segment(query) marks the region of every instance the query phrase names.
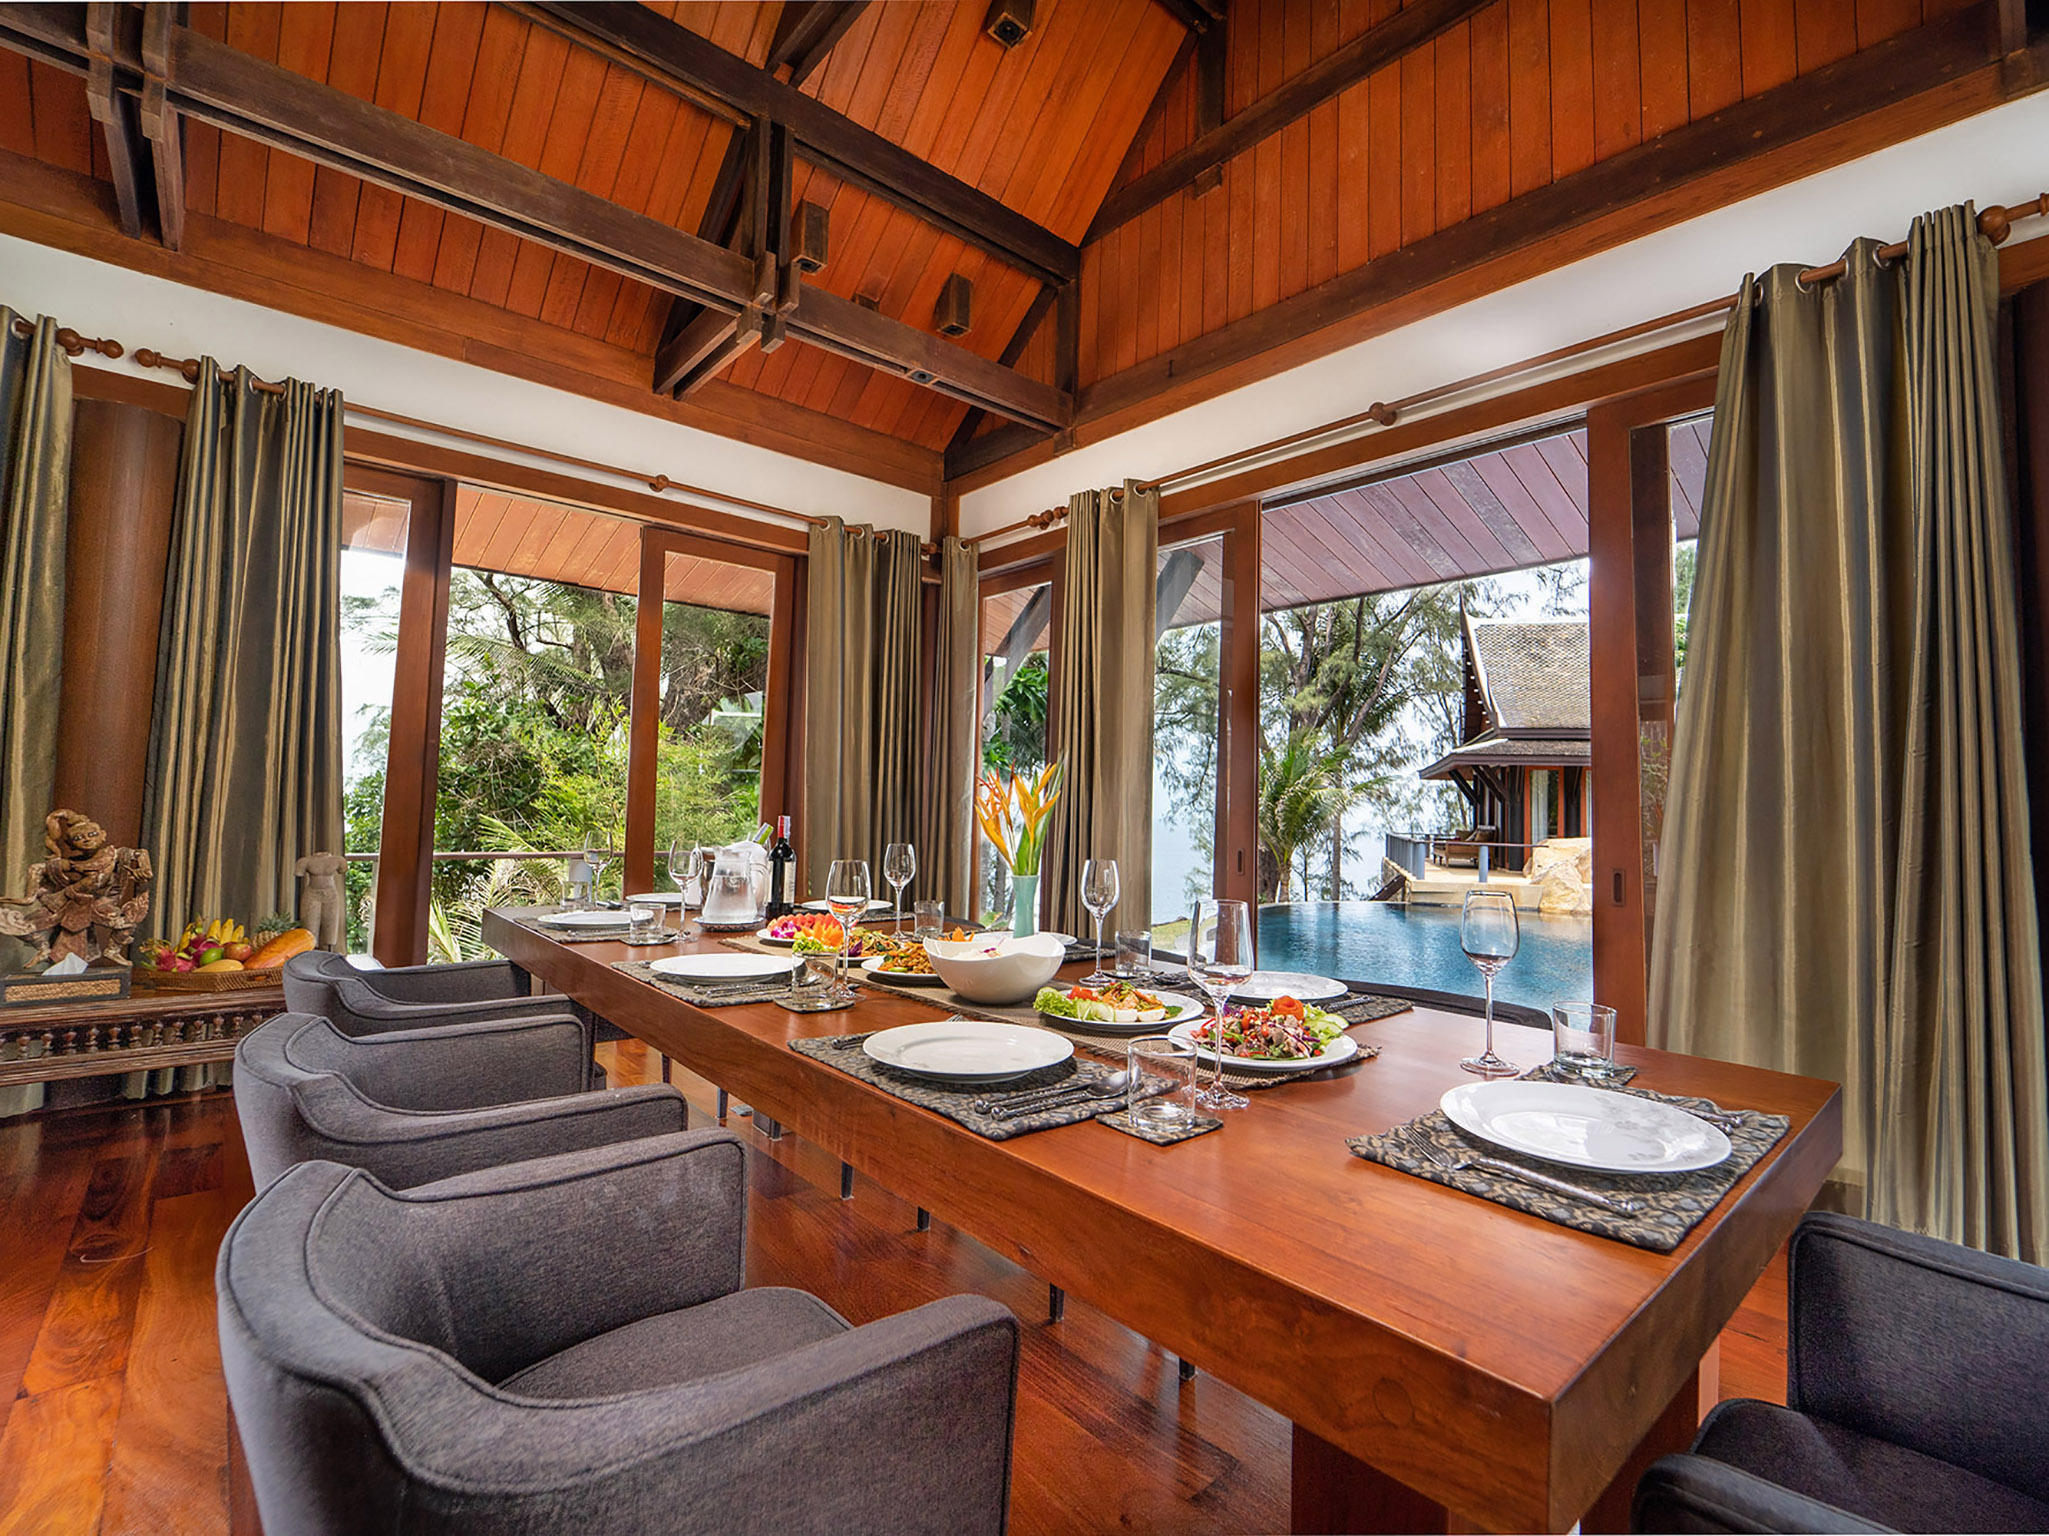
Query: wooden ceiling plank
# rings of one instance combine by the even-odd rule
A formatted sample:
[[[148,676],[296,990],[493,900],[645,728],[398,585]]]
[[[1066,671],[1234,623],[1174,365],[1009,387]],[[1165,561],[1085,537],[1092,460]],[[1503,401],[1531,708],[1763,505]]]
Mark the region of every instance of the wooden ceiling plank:
[[[372,104],[409,120],[419,119],[428,64],[440,8],[400,3],[388,9]],[[359,199],[352,254],[359,263],[384,271],[392,270],[404,197],[402,190],[374,184],[365,185]]]
[[[1377,506],[1355,493],[1345,492],[1304,504],[1308,509],[1300,520],[1304,527],[1316,528],[1315,517],[1331,530],[1330,538],[1359,550],[1376,569],[1399,584],[1427,584],[1438,579],[1435,569],[1393,528]]]
[[[1584,429],[1575,432],[1538,440],[1532,446],[1557,477],[1559,484],[1570,498],[1578,519],[1583,522],[1588,518],[1590,502],[1589,476],[1584,445]]]
[[[1473,553],[1449,526],[1433,526],[1435,519],[1425,515],[1424,509],[1396,482],[1365,486],[1352,493],[1374,507],[1393,532],[1418,556],[1438,581],[1456,579],[1474,563]]]
[[[1534,445],[1522,444],[1503,450],[1500,456],[1532,496],[1569,548],[1582,552],[1589,547],[1586,517],[1552,466]]]
[[[1290,526],[1298,530],[1297,543],[1321,546],[1321,556],[1313,564],[1328,576],[1334,567],[1366,573],[1375,584],[1398,584],[1397,578],[1406,579],[1409,568],[1401,561],[1399,550],[1390,552],[1388,540],[1376,535],[1368,520],[1348,506],[1329,498],[1279,510],[1273,517],[1287,519]]]
[[[216,199],[217,215],[250,228],[263,227],[265,179],[269,150],[264,144],[233,136],[223,141],[220,151],[220,174]],[[237,3],[228,8],[226,46],[274,64],[280,39],[281,5],[266,3]]]
[[[1502,454],[1494,452],[1480,455],[1454,467],[1458,472],[1457,478],[1469,475],[1483,484],[1489,493],[1513,517],[1546,562],[1554,562],[1577,557],[1587,552],[1584,545],[1575,546],[1566,533],[1558,529]]]
[[[644,97],[650,92],[647,81],[630,71],[615,66],[606,73],[573,180],[575,184],[613,203],[631,208],[631,203],[615,195],[627,143]],[[571,327],[592,269],[579,263],[580,270],[565,273],[558,261],[542,305],[541,316],[544,322]]]
[[[304,157],[287,153],[272,153],[267,166],[263,226],[264,231],[302,245],[310,243],[314,201],[318,167]],[[277,61],[283,67],[313,79],[325,81],[330,74],[337,18],[334,0],[317,3],[290,4],[283,8]]]
[[[1518,563],[1508,544],[1496,534],[1491,526],[1442,473],[1441,467],[1432,467],[1404,477],[1401,482],[1413,496],[1429,503],[1472,549],[1483,568],[1500,568]]]
[[[1513,565],[1524,566],[1543,562],[1547,557],[1544,550],[1497,497],[1471,460],[1444,466],[1437,472],[1451,492],[1459,497],[1483,523]]]
[[[517,8],[588,43],[602,46],[729,103],[749,117],[774,119],[789,125],[806,157],[825,165],[841,178],[920,213],[1007,260],[1047,277],[1070,278],[1078,268],[1077,248],[961,180],[921,160],[876,133],[756,67],[629,0],[598,0],[584,5],[542,0]]]
[[[1222,126],[1168,157],[1158,168],[1109,196],[1093,222],[1083,243],[1091,242],[1190,185],[1197,176],[1228,161],[1292,123],[1354,83],[1430,41],[1447,28],[1485,8],[1493,0],[1416,0],[1390,19],[1369,30],[1226,119]]]
[[[518,86],[525,75],[525,52],[532,27],[497,7],[486,7],[476,63],[459,132],[464,139],[492,153],[502,153]],[[484,225],[461,215],[445,215],[431,279],[435,286],[464,294],[471,292]]]
[[[537,170],[555,184],[571,185],[610,65],[603,58],[572,48],[565,64],[558,94],[546,128]],[[572,254],[520,230],[521,243],[516,255],[504,303],[513,312],[538,319],[547,291],[547,285],[560,256]]]
[[[479,68],[488,6],[453,3],[439,7],[421,98],[419,119],[425,126],[456,136],[462,135],[472,92],[480,86],[489,90]],[[431,281],[438,262],[440,243],[449,218],[445,210],[422,200],[407,198],[402,207],[391,269],[396,274],[421,281]]]

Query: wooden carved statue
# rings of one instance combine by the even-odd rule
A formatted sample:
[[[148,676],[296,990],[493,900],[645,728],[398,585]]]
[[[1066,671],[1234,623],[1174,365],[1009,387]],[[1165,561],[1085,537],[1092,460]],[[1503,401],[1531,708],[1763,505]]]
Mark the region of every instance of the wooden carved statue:
[[[98,824],[80,813],[59,809],[46,818],[45,845],[48,857],[30,868],[28,894],[22,897],[0,897],[0,933],[26,939],[35,949],[39,963],[56,963],[75,955],[87,963],[129,964],[127,951],[138,923],[147,914],[153,869],[148,853],[139,849],[108,846],[106,833]]]
[[[347,861],[343,857],[325,852],[306,855],[297,861],[295,872],[306,880],[299,913],[301,925],[314,934],[316,947],[337,953],[343,948],[345,928],[345,899],[341,884]]]

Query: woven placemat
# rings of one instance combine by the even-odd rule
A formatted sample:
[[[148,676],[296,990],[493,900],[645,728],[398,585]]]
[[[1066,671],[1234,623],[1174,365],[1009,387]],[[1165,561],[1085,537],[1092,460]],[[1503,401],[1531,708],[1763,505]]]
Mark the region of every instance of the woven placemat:
[[[612,968],[639,980],[651,983],[699,1007],[707,1009],[767,1002],[778,1002],[789,997],[793,989],[790,981],[770,979],[757,986],[701,988],[656,971],[646,962],[621,960],[612,962]]]
[[[515,920],[518,925],[559,943],[570,944],[602,942],[614,943],[626,941],[631,933],[631,926],[623,918],[617,925],[594,929],[565,929],[522,917]],[[680,929],[659,927],[650,931],[649,937],[641,942],[648,944],[673,943],[681,936]]]
[[[1787,1117],[1755,1111],[1725,1111],[1703,1099],[1658,1094],[1634,1087],[1611,1086],[1610,1091],[1732,1117],[1731,1155],[1713,1168],[1678,1174],[1616,1174],[1562,1167],[1467,1137],[1438,1109],[1385,1133],[1346,1140],[1354,1155],[1574,1229],[1619,1240],[1656,1252],[1670,1253],[1790,1128]],[[1634,1215],[1618,1215],[1582,1201],[1481,1169],[1447,1170],[1429,1162],[1405,1143],[1404,1130],[1462,1156],[1478,1155],[1564,1179],[1604,1193],[1638,1198],[1644,1207]],[[1522,1075],[1525,1080],[1585,1083],[1584,1079],[1546,1064]]]
[[[1001,1120],[974,1108],[978,1102],[999,1105],[1022,1095],[1073,1080],[1099,1081],[1113,1074],[1115,1068],[1075,1058],[997,1085],[946,1086],[893,1069],[870,1058],[862,1049],[867,1033],[791,1040],[790,1048],[900,1099],[942,1115],[993,1141],[1092,1120],[1121,1101],[1115,1097],[1093,1099]]]

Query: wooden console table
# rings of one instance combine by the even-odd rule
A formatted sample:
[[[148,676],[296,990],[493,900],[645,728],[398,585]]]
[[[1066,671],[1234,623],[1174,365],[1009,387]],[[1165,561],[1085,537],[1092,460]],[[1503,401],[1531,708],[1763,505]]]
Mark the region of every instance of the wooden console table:
[[[240,1038],[285,1008],[283,990],[270,987],[207,995],[139,995],[125,999],[0,1010],[0,1087],[230,1061]]]

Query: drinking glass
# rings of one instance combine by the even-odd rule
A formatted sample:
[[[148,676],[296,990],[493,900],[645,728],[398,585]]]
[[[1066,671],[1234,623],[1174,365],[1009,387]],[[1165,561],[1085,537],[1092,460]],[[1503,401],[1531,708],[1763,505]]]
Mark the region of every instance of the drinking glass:
[[[1136,1126],[1158,1132],[1183,1131],[1193,1119],[1198,1056],[1194,1045],[1164,1035],[1140,1037],[1129,1042],[1127,1060],[1129,1083],[1127,1102],[1129,1117]]]
[[[825,896],[827,907],[840,924],[840,940],[835,971],[836,983],[841,991],[845,990],[844,972],[855,917],[865,912],[872,895],[872,882],[869,864],[864,860],[843,859],[832,861],[828,873]]]
[[[1613,1074],[1615,1067],[1613,1056],[1617,1013],[1612,1007],[1586,1002],[1558,1002],[1552,1008],[1554,1031],[1554,1062],[1562,1069],[1587,1078],[1603,1079]]]
[[[1115,975],[1120,979],[1131,979],[1145,975],[1151,968],[1152,933],[1146,929],[1119,931],[1115,936]]]
[[[915,848],[911,843],[891,843],[886,847],[883,864],[883,875],[894,891],[894,929],[901,932],[903,889],[915,878],[917,863]]]
[[[1090,859],[1085,862],[1081,887],[1082,902],[1093,916],[1095,925],[1095,970],[1081,980],[1084,986],[1101,986],[1112,983],[1116,978],[1103,969],[1102,929],[1105,917],[1117,904],[1120,894],[1118,866],[1114,859]]]
[[[703,848],[696,845],[684,845],[680,839],[674,839],[670,845],[667,862],[669,875],[679,892],[679,929],[685,937],[697,937],[690,919],[692,891],[696,892],[696,903],[701,909],[706,860]]]
[[[612,840],[608,833],[597,829],[586,829],[582,853],[584,861],[591,871],[590,892],[591,904],[594,908],[600,904],[600,883],[605,870],[613,860]]]
[[[1223,1085],[1223,1046],[1221,1031],[1229,994],[1255,970],[1253,932],[1250,907],[1244,900],[1202,900],[1195,902],[1188,942],[1188,970],[1211,1000],[1216,1020],[1215,1067],[1210,1082],[1196,1093],[1197,1102],[1210,1109],[1245,1108],[1251,1101]]]
[[[944,904],[942,900],[919,900],[914,906],[914,936],[920,939],[939,937],[944,927]]]
[[[1519,1069],[1499,1056],[1494,1050],[1494,984],[1497,973],[1516,955],[1519,947],[1519,920],[1512,896],[1504,890],[1473,889],[1465,895],[1462,911],[1461,934],[1462,949],[1486,979],[1485,1048],[1480,1056],[1461,1060],[1463,1070],[1488,1078],[1513,1076]]]
[[[644,944],[654,942],[653,937],[658,909],[652,905],[630,904],[626,908],[625,915],[627,919],[629,943]]]

